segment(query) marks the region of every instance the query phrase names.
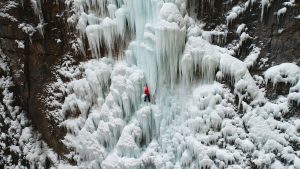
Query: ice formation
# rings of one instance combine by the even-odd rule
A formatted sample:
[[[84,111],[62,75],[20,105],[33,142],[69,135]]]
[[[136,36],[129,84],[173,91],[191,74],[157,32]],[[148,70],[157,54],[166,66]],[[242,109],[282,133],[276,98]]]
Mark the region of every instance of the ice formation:
[[[286,7],[282,7],[284,8],[279,9],[276,14],[277,14],[277,19],[279,23],[279,20],[280,16],[285,14],[287,12],[287,8]]]
[[[261,22],[263,20],[264,14],[267,9],[268,11],[268,9],[270,5],[270,1],[268,0],[261,0],[261,9],[262,7],[261,16]]]
[[[184,48],[186,31],[185,21],[178,8],[175,4],[171,3],[164,3],[159,11],[159,15],[157,16],[157,20],[151,20],[146,22],[148,22],[145,27],[145,34],[140,38],[137,31],[137,40],[131,43],[128,51],[127,52],[127,57],[129,58],[129,62],[135,64],[143,69],[144,73],[145,71],[147,81],[153,95],[156,90],[156,86],[159,85],[169,84],[174,85],[177,79],[178,69],[179,60]],[[158,3],[154,1],[153,3]],[[160,4],[159,2],[156,6]]]
[[[264,75],[266,80],[271,82],[273,85],[273,87],[277,85],[275,84],[282,83],[290,85],[288,97],[289,101],[293,101],[297,103],[298,106],[300,102],[300,68],[296,65],[292,63],[282,63],[282,64],[275,66],[272,67],[267,70]]]
[[[228,31],[226,29],[225,25],[223,25],[221,26],[214,29],[216,30],[207,31],[201,30],[201,35],[203,39],[208,41],[209,42],[214,44],[221,45],[226,43],[227,35]],[[189,30],[188,33],[190,32]]]
[[[245,28],[246,26],[246,24],[243,24],[239,25],[236,31],[236,32],[239,36]]]
[[[43,37],[44,35],[43,31],[44,27],[43,29],[44,23],[44,17],[42,11],[42,4],[41,0],[30,0],[31,2],[31,4],[35,14],[38,16],[39,20],[39,22],[36,28]]]
[[[17,42],[18,48],[24,49],[25,48],[24,41],[20,40],[22,41],[16,40],[15,39],[16,44]]]
[[[255,63],[260,54],[260,51],[261,49],[257,47],[254,47],[250,53],[245,59],[244,62],[247,66],[248,68],[252,67]]]
[[[300,70],[298,66],[292,63],[282,63],[282,64],[270,68],[264,73],[266,80],[270,80],[274,85],[279,82],[290,83],[294,85],[298,81],[299,77]]]
[[[185,42],[185,36],[186,32],[185,23],[176,5],[172,3],[165,3],[162,7],[159,14],[158,21],[156,25],[156,43],[158,72],[160,78],[159,80],[163,82],[168,82],[174,85],[176,81],[178,72],[178,63],[182,54]]]
[[[247,1],[246,5],[243,7],[242,7],[239,5],[236,6],[232,8],[232,9],[229,13],[227,17],[226,15],[227,25],[229,24],[240,15],[245,12],[249,4],[249,1]]]
[[[186,0],[73,0],[69,4],[75,14],[69,18],[68,23],[76,25],[78,32],[78,42],[83,53],[87,54],[89,50],[94,59],[75,65],[67,55],[62,65],[57,67],[57,82],[48,85],[46,89],[52,96],[44,99],[51,110],[48,115],[68,131],[62,142],[72,151],[67,157],[75,160],[79,168],[101,168],[105,169],[122,168],[132,169],[149,168],[246,168],[254,165],[258,168],[298,167],[300,152],[291,144],[298,145],[300,141],[300,121],[293,118],[287,120],[280,117],[289,112],[289,104],[293,102],[300,103],[300,71],[298,65],[287,63],[272,67],[265,71],[264,77],[252,76],[248,69],[254,65],[260,53],[260,48],[253,46],[251,53],[242,61],[234,56],[234,51],[213,44],[223,44],[228,32],[225,23],[211,31],[205,31],[201,25],[192,19],[186,12]],[[289,94],[273,100],[265,99],[265,90],[258,85],[258,79],[270,81],[275,85],[282,82],[291,84]],[[226,17],[228,26],[255,1],[249,0],[232,8]],[[241,46],[249,37],[246,25],[242,24],[235,31],[240,38],[237,44]],[[120,43],[130,39],[128,46],[120,56],[114,56],[114,51]],[[142,102],[145,83],[149,85],[152,103]],[[270,2],[266,0],[262,0],[262,17]],[[33,6],[38,11],[40,1],[32,0]],[[30,31],[29,27],[19,25],[25,31]],[[70,167],[59,163],[58,168]],[[4,103],[9,104],[9,93]],[[28,134],[24,133],[23,140],[28,139]],[[61,77],[67,78],[68,82],[64,83]],[[214,1],[208,1],[213,7]],[[63,98],[63,102],[57,101]]]
[[[200,72],[205,82],[212,82],[214,79],[215,73],[220,63],[220,59],[222,55],[226,55],[226,53],[220,52],[218,47],[212,45],[200,37],[190,37],[187,42],[186,45],[184,53],[182,58],[180,61],[180,68],[183,80],[187,83],[187,84],[192,82],[194,77],[194,74],[196,74],[196,72]]]

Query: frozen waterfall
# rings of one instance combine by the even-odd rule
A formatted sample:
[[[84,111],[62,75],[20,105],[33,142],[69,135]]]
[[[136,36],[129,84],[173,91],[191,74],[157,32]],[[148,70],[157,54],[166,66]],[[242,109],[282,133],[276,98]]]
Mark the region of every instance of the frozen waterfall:
[[[67,85],[60,88],[66,96],[60,111],[54,112],[58,122],[69,131],[62,142],[73,151],[68,155],[77,162],[79,168],[127,169],[158,168],[164,169],[177,168],[245,168],[248,164],[248,156],[252,157],[255,164],[258,168],[268,168],[272,166],[286,165],[298,167],[300,153],[290,147],[287,140],[299,143],[299,120],[292,120],[288,123],[276,120],[278,114],[286,112],[289,105],[289,100],[300,102],[299,92],[300,80],[298,66],[286,64],[266,71],[264,75],[266,80],[270,79],[274,85],[279,82],[291,83],[290,93],[287,98],[282,98],[272,102],[266,99],[264,89],[259,87],[257,77],[253,78],[248,69],[255,61],[259,54],[258,49],[251,54],[256,55],[243,61],[234,57],[234,51],[226,48],[211,44],[213,34],[222,37],[227,37],[227,32],[209,31],[204,31],[202,26],[187,14],[187,1],[183,0],[71,0],[70,7],[75,12],[69,19],[70,24],[75,24],[78,31],[78,40],[83,53],[90,53],[94,59],[79,64],[76,70],[71,69],[60,71],[64,74],[80,73],[71,80]],[[236,6],[227,17],[228,24],[246,10]],[[147,82],[149,86],[152,102],[148,103],[143,102],[143,88]],[[114,51],[118,49],[120,42],[130,40],[126,49],[120,49],[123,56],[114,56]],[[237,35],[242,35],[246,25],[241,25],[237,30]],[[284,159],[286,163],[279,162],[273,152],[280,153],[280,158]],[[263,0],[263,8],[268,4]],[[219,37],[218,42],[224,42]],[[287,74],[287,78],[280,75]],[[289,131],[283,134],[282,130]],[[213,0],[208,2],[213,5]],[[101,51],[105,49],[107,53]]]

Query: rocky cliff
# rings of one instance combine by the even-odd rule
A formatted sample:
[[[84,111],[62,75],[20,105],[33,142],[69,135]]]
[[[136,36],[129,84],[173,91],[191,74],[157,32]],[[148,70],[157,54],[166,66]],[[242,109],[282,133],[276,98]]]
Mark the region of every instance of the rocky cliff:
[[[52,148],[59,154],[66,151],[59,138],[62,138],[62,129],[60,128],[48,118],[45,111],[45,106],[41,99],[45,92],[45,85],[53,80],[53,67],[61,62],[64,55],[72,53],[70,42],[73,36],[72,29],[67,23],[68,12],[64,1],[43,1],[41,5],[42,17],[34,11],[32,1],[7,1],[5,0],[0,2],[1,13],[0,38],[1,54],[6,56],[6,60],[8,64],[10,75],[14,85],[8,89],[14,94],[14,100],[13,105],[17,105],[21,107],[19,112],[24,112],[24,115],[31,121],[28,125],[33,126],[34,130],[41,134],[41,139],[45,141]],[[9,149],[9,144],[15,144],[6,142]],[[13,162],[17,164],[17,159]],[[4,166],[3,162],[0,166]],[[0,130],[3,132],[6,130]]]

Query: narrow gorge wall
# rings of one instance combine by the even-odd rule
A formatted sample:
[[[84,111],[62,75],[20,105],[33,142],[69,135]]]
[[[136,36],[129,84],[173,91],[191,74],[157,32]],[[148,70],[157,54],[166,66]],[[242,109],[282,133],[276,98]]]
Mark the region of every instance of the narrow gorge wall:
[[[54,123],[47,116],[44,103],[42,99],[45,94],[45,86],[53,80],[54,65],[60,64],[64,55],[72,53],[71,44],[69,44],[74,35],[73,30],[67,23],[68,12],[64,1],[43,1],[41,6],[43,19],[42,33],[39,31],[38,26],[40,22],[40,18],[34,11],[31,1],[27,0],[22,1],[11,1],[1,0],[0,7],[3,11],[0,17],[0,45],[3,52],[9,59],[9,65],[13,80],[15,84],[12,89],[15,97],[15,104],[21,106],[27,113],[28,117],[32,122],[33,126],[42,134],[42,138],[58,153],[65,152],[66,150],[59,140],[63,135],[63,131]],[[83,56],[77,60],[83,60]]]

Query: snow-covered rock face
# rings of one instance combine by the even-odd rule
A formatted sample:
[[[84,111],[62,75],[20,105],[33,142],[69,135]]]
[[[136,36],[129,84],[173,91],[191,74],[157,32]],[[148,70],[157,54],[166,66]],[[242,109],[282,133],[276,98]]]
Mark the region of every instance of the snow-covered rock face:
[[[9,62],[9,58],[3,52],[0,48],[0,72],[1,76],[0,81],[0,98],[1,96],[0,108],[0,166],[4,168],[24,168],[24,166],[30,166],[40,168],[44,168],[46,165],[46,158],[50,161],[55,165],[64,162],[59,160],[58,155],[51,149],[48,146],[45,142],[41,140],[41,136],[35,130],[31,125],[26,112],[22,110],[20,106],[15,106],[15,95],[11,92],[11,88],[14,86],[13,79],[10,73]]]
[[[264,73],[266,80],[269,80],[275,85],[280,82],[287,83],[296,84],[299,79],[300,69],[297,65],[290,63],[282,63],[282,64],[270,68]]]
[[[291,85],[288,96],[289,101],[294,102],[296,102],[298,106],[300,102],[300,68],[296,65],[292,63],[282,63],[282,64],[269,68],[264,74],[265,78],[267,82],[270,81],[273,85],[273,87],[277,85],[276,84],[280,83],[284,83],[290,85]]]

